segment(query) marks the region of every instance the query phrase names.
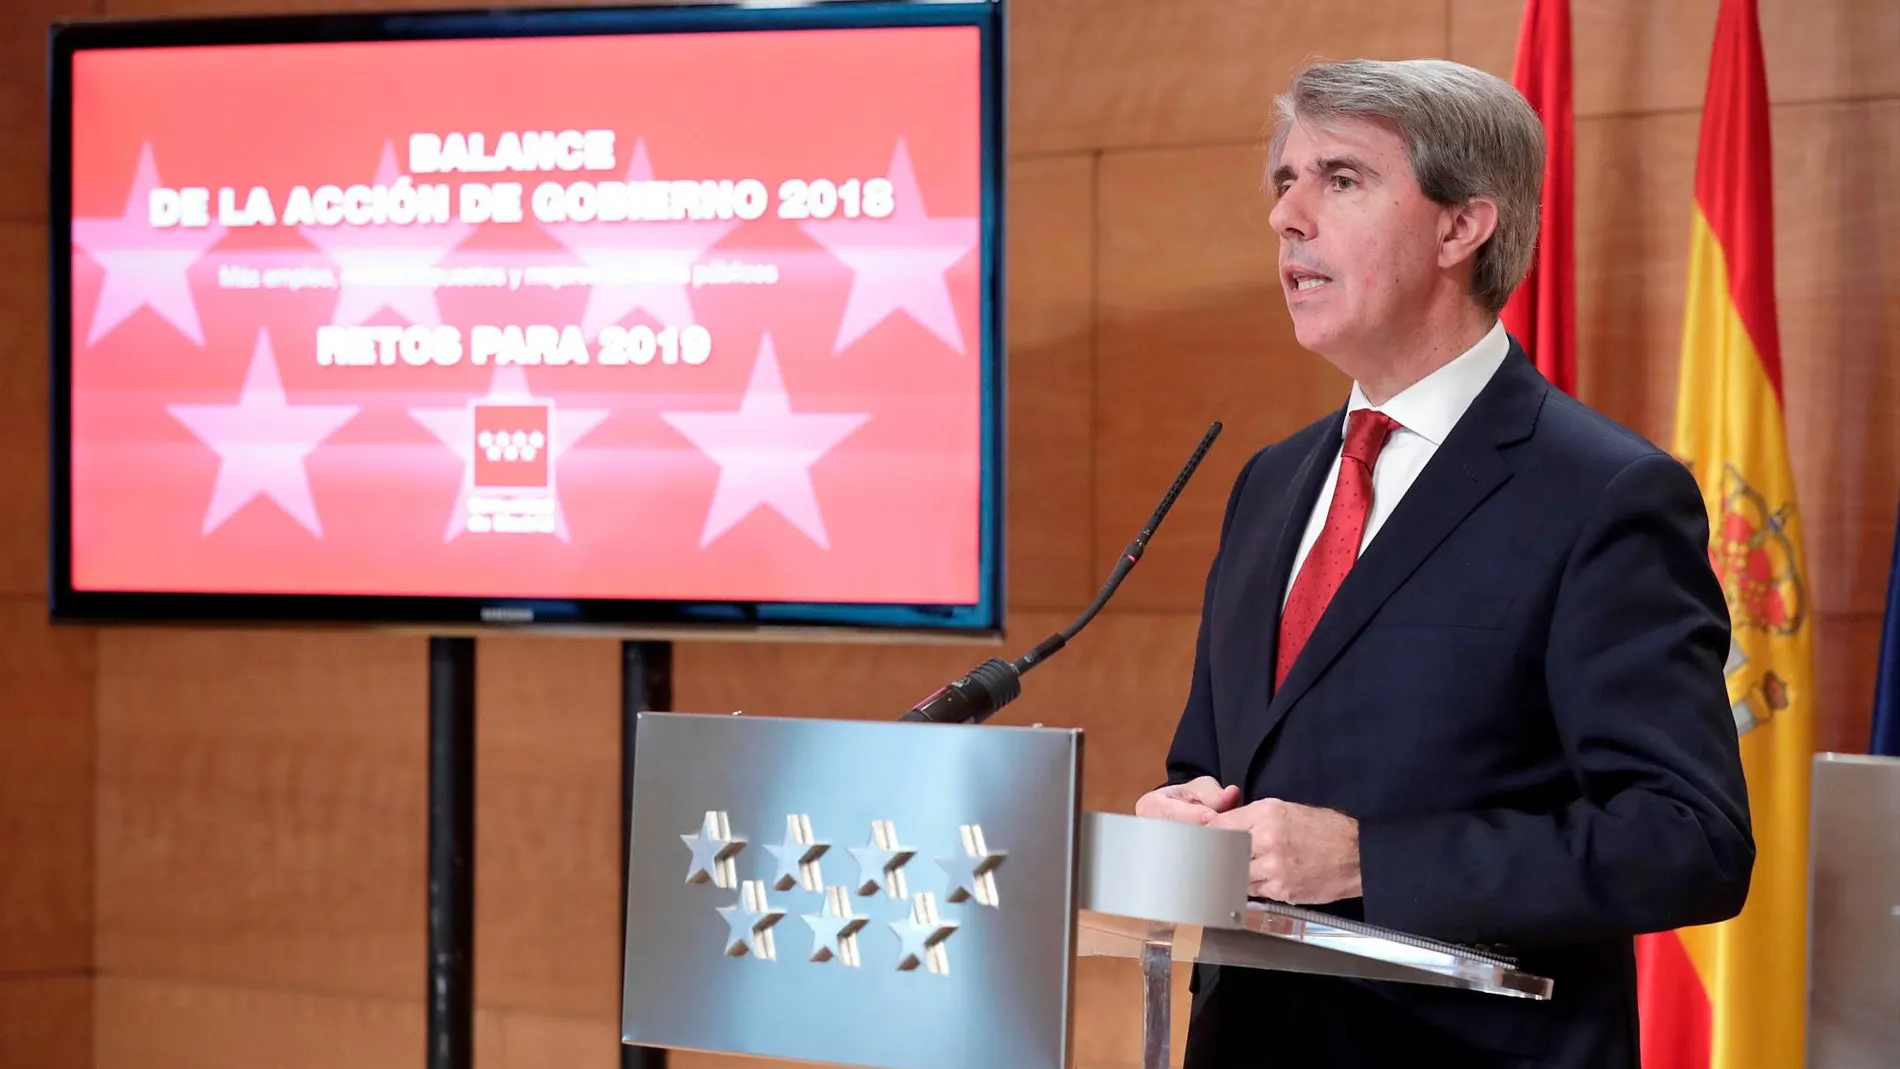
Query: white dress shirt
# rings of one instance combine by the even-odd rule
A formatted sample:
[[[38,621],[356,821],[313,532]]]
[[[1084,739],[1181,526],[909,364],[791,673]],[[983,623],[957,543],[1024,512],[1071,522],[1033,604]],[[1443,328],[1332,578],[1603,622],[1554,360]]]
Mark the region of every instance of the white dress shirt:
[[[1379,406],[1372,406],[1356,382],[1352,388],[1347,413],[1370,407],[1391,417],[1401,426],[1393,431],[1376,460],[1373,473],[1373,498],[1359,549],[1362,554],[1432,456],[1508,356],[1509,339],[1500,321],[1470,349]],[[1302,537],[1283,598],[1283,607],[1306,557],[1322,533],[1338,479],[1340,455],[1336,452]]]

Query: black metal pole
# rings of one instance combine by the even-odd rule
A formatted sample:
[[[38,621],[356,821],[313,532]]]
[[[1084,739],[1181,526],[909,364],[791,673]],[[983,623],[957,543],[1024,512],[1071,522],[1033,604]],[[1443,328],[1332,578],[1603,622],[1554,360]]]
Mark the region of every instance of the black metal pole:
[[[620,929],[624,952],[627,900],[627,880],[631,834],[637,715],[644,711],[669,711],[672,707],[672,646],[669,641],[622,641],[621,654],[622,735],[621,792],[621,860]],[[622,1043],[620,1069],[666,1069],[667,1059],[665,1049],[635,1046]],[[622,1003],[625,996],[623,980]]]
[[[473,992],[475,705],[475,639],[431,637],[429,643],[428,959],[427,1020],[427,1069],[471,1069],[473,1062]]]

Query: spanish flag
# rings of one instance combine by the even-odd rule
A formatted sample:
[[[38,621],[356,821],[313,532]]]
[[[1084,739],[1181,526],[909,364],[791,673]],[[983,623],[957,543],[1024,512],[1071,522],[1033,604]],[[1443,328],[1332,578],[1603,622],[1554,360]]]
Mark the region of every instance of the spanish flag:
[[[1539,371],[1554,385],[1567,393],[1576,394],[1574,186],[1574,131],[1570,0],[1526,0],[1511,80],[1540,117],[1546,133],[1546,154],[1538,241],[1530,270],[1501,313],[1506,329],[1526,349]]]
[[[1711,517],[1711,558],[1724,588],[1734,630],[1727,678],[1746,774],[1758,852],[1748,901],[1740,916],[1720,924],[1651,936],[1638,941],[1644,1069],[1779,1069],[1804,1063],[1808,795],[1815,697],[1811,650],[1813,617],[1785,433],[1774,282],[1770,124],[1756,0],[1721,0],[1700,138],[1673,449],[1697,474]]]

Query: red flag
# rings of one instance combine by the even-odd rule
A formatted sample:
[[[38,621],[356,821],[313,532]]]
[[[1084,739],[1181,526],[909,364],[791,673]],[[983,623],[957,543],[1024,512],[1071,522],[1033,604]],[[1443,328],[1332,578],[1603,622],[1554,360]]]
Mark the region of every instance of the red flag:
[[[1514,293],[1501,315],[1507,330],[1523,345],[1542,374],[1557,387],[1574,395],[1576,382],[1574,268],[1574,168],[1570,0],[1526,0],[1511,81],[1540,115],[1546,131],[1546,164],[1539,239],[1535,258],[1525,281]]]
[[[1722,0],[1717,18],[1697,156],[1672,452],[1694,471],[1710,514],[1710,559],[1724,590],[1733,627],[1726,683],[1738,731],[1756,851],[1747,903],[1739,916],[1724,922],[1643,936],[1638,943],[1638,985],[1643,1065],[1648,1069],[1751,1069],[1801,1066],[1805,1048],[1809,795],[1817,698],[1811,577],[1807,570],[1804,514],[1797,506],[1786,431],[1776,302],[1770,108],[1756,0]]]

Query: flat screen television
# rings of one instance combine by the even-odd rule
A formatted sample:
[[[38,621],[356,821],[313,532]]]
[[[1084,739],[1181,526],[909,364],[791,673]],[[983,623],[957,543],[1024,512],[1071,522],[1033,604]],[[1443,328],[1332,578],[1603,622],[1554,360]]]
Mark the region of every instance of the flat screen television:
[[[61,24],[50,34],[51,610],[55,620],[597,628],[613,631],[844,629],[986,636],[1001,632],[1003,596],[1003,15],[1001,3],[837,2],[339,15]]]

